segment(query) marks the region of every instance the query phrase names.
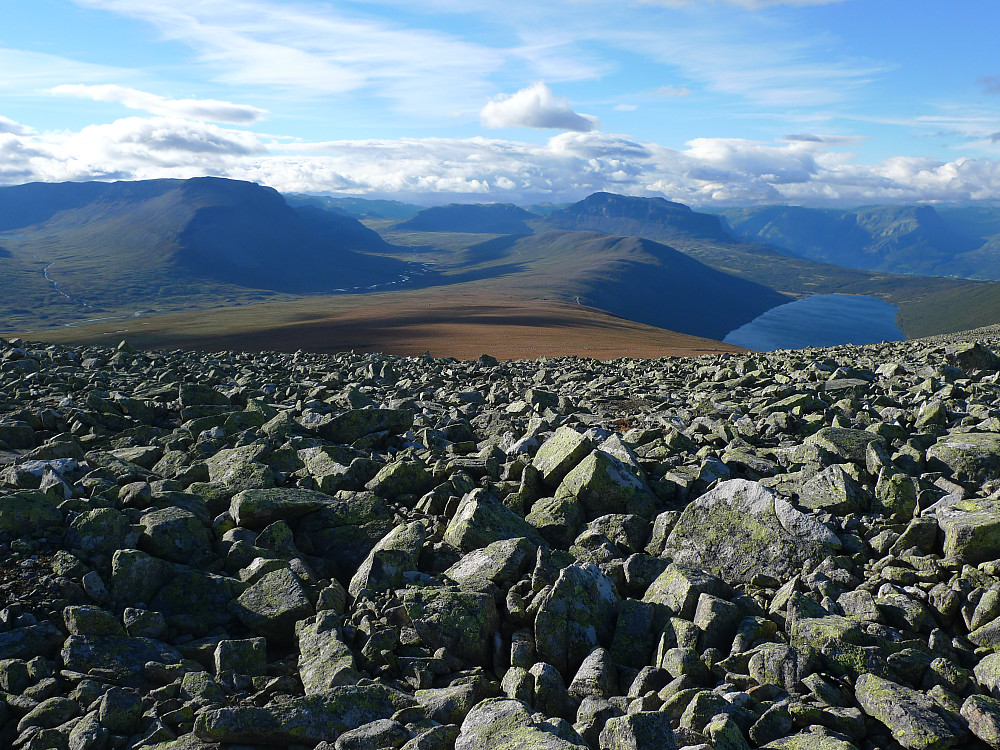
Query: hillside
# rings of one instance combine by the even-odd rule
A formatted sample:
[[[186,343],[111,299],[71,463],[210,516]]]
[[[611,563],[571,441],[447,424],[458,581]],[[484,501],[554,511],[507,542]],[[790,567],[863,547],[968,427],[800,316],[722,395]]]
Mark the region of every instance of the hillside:
[[[596,231],[611,233],[618,232],[669,243],[671,247],[712,268],[788,295],[831,294],[870,295],[899,306],[898,323],[908,337],[930,335],[978,327],[1000,321],[1000,284],[966,280],[866,271],[790,255],[767,245],[743,242],[732,238],[724,228],[718,216],[697,213],[686,207],[657,198],[636,198],[598,193],[551,216],[546,221],[584,225]]]
[[[425,209],[396,227],[402,231],[441,232],[460,232],[502,234],[525,234],[532,231],[526,222],[539,217],[512,204],[449,204]]]
[[[10,325],[36,325],[51,320],[65,323],[123,310],[156,309],[255,300],[278,294],[313,293],[343,287],[381,283],[408,273],[409,264],[375,254],[391,249],[380,236],[355,220],[313,207],[291,208],[276,191],[250,183],[211,178],[188,180],[161,180],[140,182],[34,185],[0,188],[0,245],[6,252],[1,259],[0,298],[19,301],[7,318]]]
[[[666,245],[637,237],[616,237],[594,232],[575,232],[551,230],[524,237],[498,238],[469,248],[462,256],[462,262],[470,266],[485,265],[503,269],[500,283],[509,287],[510,293],[531,291],[607,311],[622,318],[683,333],[717,339],[772,307],[787,302],[788,298],[765,286],[720,272]]]

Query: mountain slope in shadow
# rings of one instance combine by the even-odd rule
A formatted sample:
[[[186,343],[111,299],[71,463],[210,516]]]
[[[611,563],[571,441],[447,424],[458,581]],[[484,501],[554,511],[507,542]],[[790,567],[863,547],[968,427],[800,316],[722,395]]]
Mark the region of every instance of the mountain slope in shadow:
[[[506,280],[512,292],[533,292],[538,295],[551,294],[561,299],[600,309],[630,320],[683,333],[718,339],[769,309],[789,301],[788,297],[764,286],[715,270],[668,246],[644,238],[611,236],[598,233],[552,230],[529,236],[497,238],[472,247],[465,254],[470,263],[488,262],[505,269],[516,263],[524,270]]]

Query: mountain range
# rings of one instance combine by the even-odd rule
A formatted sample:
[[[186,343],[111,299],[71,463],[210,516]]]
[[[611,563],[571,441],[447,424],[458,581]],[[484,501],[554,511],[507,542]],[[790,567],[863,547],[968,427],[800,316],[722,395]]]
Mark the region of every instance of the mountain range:
[[[840,211],[770,206],[706,214],[669,200],[596,193],[574,204],[526,209],[509,204],[457,204],[425,208],[389,201],[282,194],[256,184],[216,178],[130,182],[37,184],[0,188],[0,329],[19,331],[97,323],[61,335],[82,338],[96,331],[121,330],[121,319],[138,314],[149,327],[151,316],[190,310],[188,318],[171,318],[170,326],[208,328],[220,309],[240,305],[239,327],[290,329],[338,310],[339,320],[368,315],[375,299],[388,319],[400,320],[391,310],[434,308],[434,321],[453,299],[487,299],[494,305],[536,306],[544,320],[557,305],[559,321],[576,315],[610,331],[627,322],[716,339],[782,303],[813,294],[860,294],[874,296],[899,306],[898,323],[908,337],[971,328],[1000,320],[1000,284],[952,276],[999,277],[1000,211],[988,208],[877,207]]]
[[[1000,280],[1000,208],[936,208],[932,206],[886,206],[882,205],[849,210],[818,209],[789,206],[768,206],[726,210],[721,213],[735,237],[744,241],[763,243],[794,256],[856,268],[901,273]]]

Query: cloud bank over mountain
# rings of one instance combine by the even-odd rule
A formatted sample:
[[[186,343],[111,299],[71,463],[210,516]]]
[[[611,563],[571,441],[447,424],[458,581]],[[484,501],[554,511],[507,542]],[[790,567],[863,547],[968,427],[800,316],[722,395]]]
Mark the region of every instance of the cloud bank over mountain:
[[[866,203],[994,200],[1000,195],[1000,164],[996,160],[961,157],[945,162],[928,158],[896,157],[872,165],[855,162],[846,147],[852,139],[799,135],[768,142],[728,138],[698,138],[677,149],[596,130],[562,132],[540,143],[482,137],[343,140],[307,143],[180,117],[130,117],[72,132],[40,133],[17,123],[0,120],[0,181],[9,182],[185,177],[206,174],[258,181],[283,191],[336,192],[436,200],[470,199],[480,201],[574,200],[598,190],[634,195],[659,195],[698,206],[785,202],[819,205],[855,205]]]

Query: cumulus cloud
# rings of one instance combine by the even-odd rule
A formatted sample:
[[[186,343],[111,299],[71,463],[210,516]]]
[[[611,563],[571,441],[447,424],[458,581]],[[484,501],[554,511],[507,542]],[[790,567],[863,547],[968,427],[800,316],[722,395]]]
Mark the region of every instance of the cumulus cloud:
[[[0,134],[26,135],[32,132],[32,129],[6,117],[0,116]]]
[[[50,92],[57,95],[62,95],[120,104],[130,109],[143,110],[153,114],[167,116],[236,124],[249,124],[259,121],[267,114],[265,110],[246,105],[234,104],[229,102],[210,99],[169,99],[155,94],[116,85],[98,85],[69,84],[53,87]]]
[[[530,128],[553,129],[581,132],[590,132],[598,127],[597,117],[579,114],[574,111],[565,97],[556,97],[544,82],[538,82],[511,95],[501,94],[491,99],[481,110],[480,117],[484,125],[491,128]]]

